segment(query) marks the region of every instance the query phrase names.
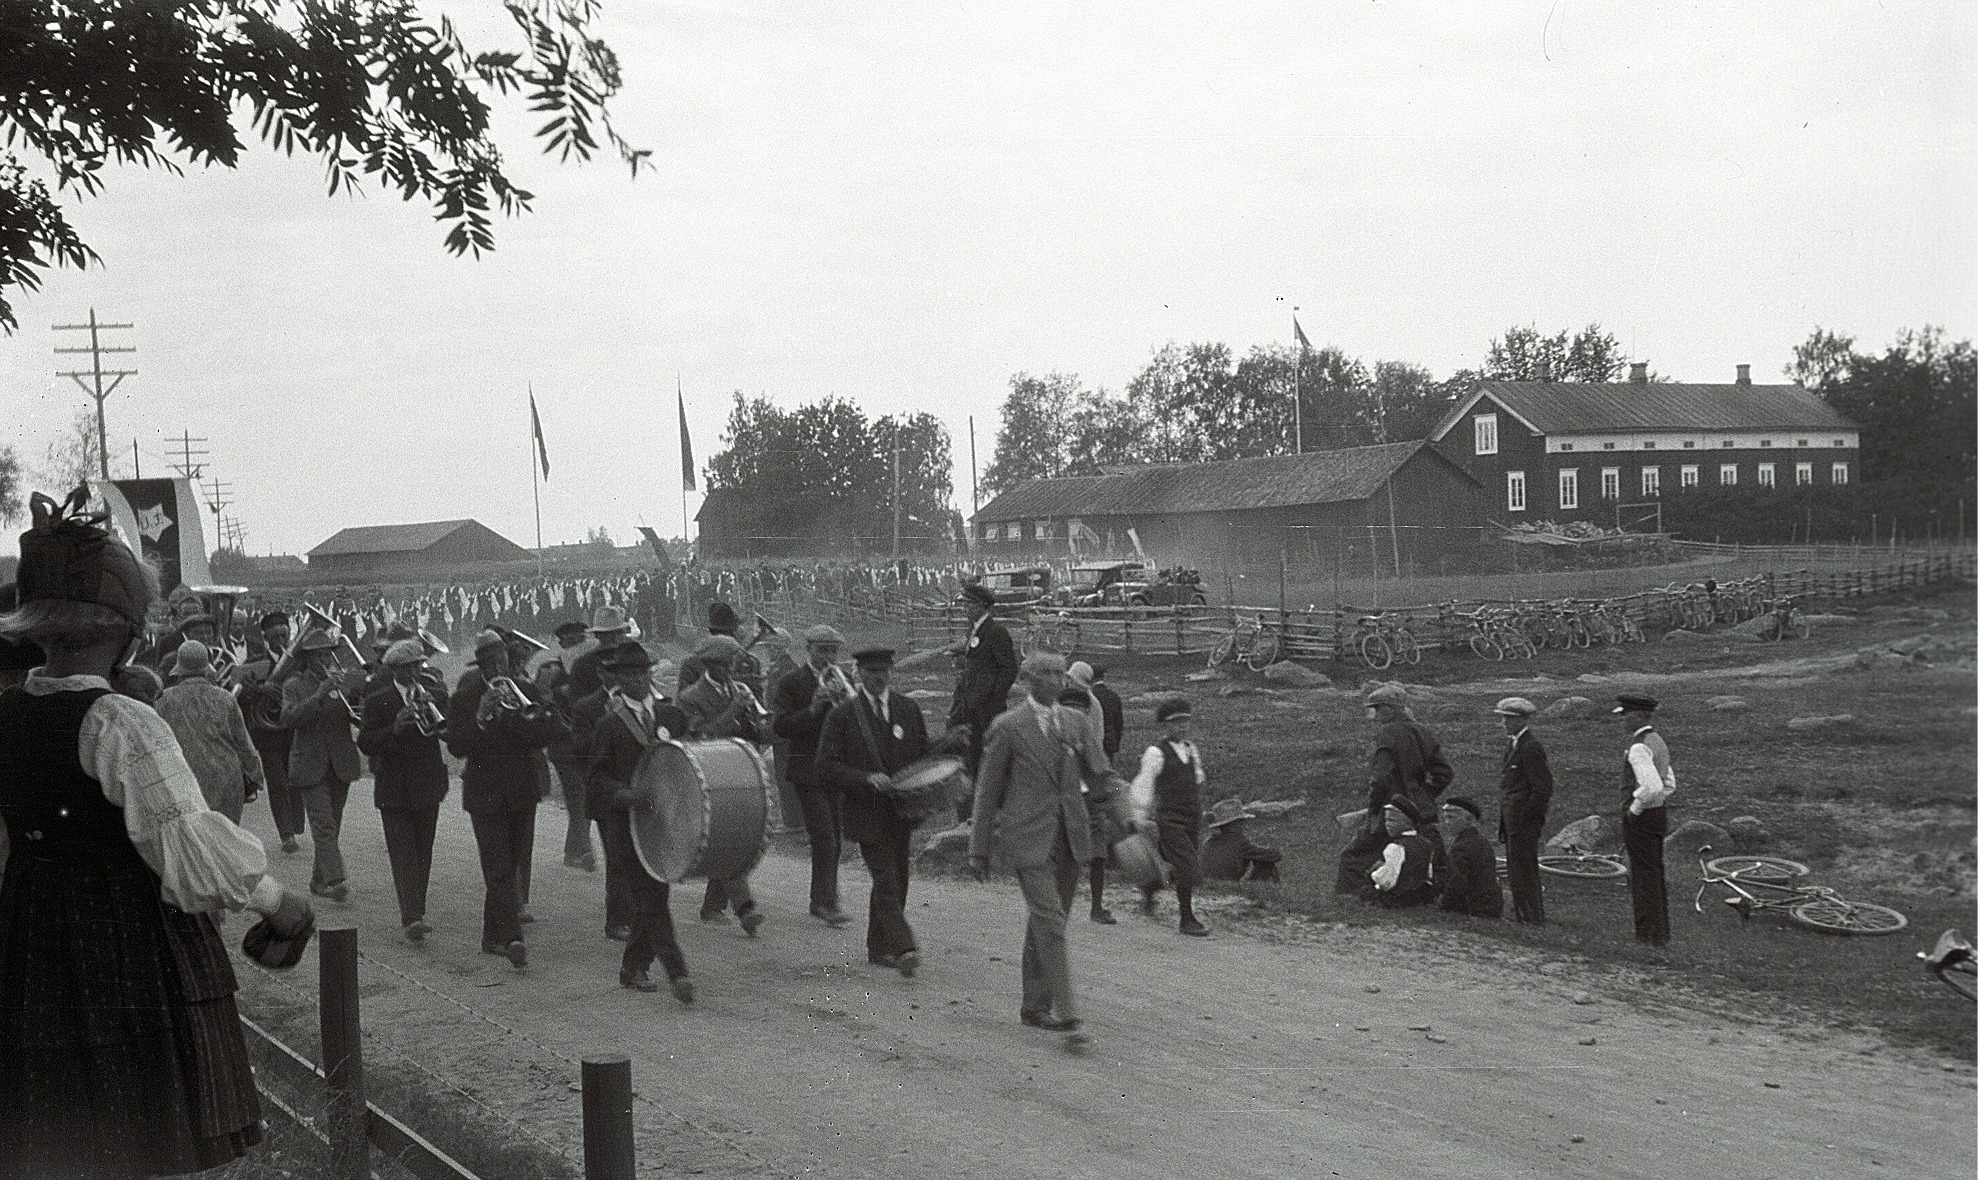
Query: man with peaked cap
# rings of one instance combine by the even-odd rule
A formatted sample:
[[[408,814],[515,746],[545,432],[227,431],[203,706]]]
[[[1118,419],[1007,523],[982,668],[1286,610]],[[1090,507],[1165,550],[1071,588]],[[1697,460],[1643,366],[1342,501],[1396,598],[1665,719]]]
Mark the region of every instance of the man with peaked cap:
[[[646,872],[633,841],[631,808],[651,808],[657,801],[635,790],[634,774],[647,747],[683,737],[689,721],[677,707],[654,694],[650,679],[651,657],[638,643],[626,641],[604,653],[599,668],[610,684],[610,704],[590,728],[590,807],[597,820],[605,851],[607,891],[617,890],[629,915],[619,977],[621,986],[645,993],[658,990],[648,971],[657,957],[677,1000],[691,1004],[696,994],[670,916],[670,886]]]
[[[1540,925],[1545,921],[1541,879],[1538,867],[1538,849],[1554,787],[1547,752],[1529,725],[1538,708],[1526,698],[1510,697],[1498,702],[1493,712],[1500,718],[1507,740],[1501,768],[1499,838],[1505,846],[1508,881],[1512,895],[1515,920]]]
[[[284,684],[280,724],[292,734],[288,777],[303,803],[313,843],[312,892],[340,903],[347,901],[348,887],[339,842],[341,822],[350,786],[361,774],[361,756],[351,737],[352,711],[361,671],[338,671],[334,657],[337,645],[326,630],[312,630],[296,644],[297,668]]]
[[[1498,884],[1494,852],[1478,828],[1482,812],[1477,803],[1465,796],[1448,796],[1442,801],[1440,826],[1448,840],[1448,874],[1443,883],[1441,906],[1442,910],[1477,917],[1501,918],[1503,911],[1502,892]]]
[[[833,708],[851,697],[851,683],[835,665],[845,640],[835,628],[821,623],[805,631],[806,663],[782,676],[776,683],[769,703],[774,713],[773,732],[788,743],[784,766],[800,805],[808,839],[811,864],[809,913],[831,927],[842,927],[851,921],[839,905],[839,867],[843,829],[843,790],[819,771],[815,764],[825,723]]]
[[[381,661],[389,680],[365,699],[357,746],[371,758],[375,802],[380,818],[400,914],[402,936],[419,943],[432,929],[425,919],[433,849],[441,806],[450,786],[439,734],[422,732],[422,709],[443,708],[444,692],[436,693],[422,674],[427,668],[425,649],[417,639],[399,639],[388,647]]]
[[[743,655],[740,644],[731,636],[717,633],[706,636],[694,650],[704,674],[680,692],[677,704],[689,721],[689,736],[703,740],[734,737],[754,743],[765,743],[770,735],[766,712],[748,687],[732,677],[737,657]],[[746,874],[730,878],[709,878],[700,911],[702,922],[726,924],[726,909],[731,906],[745,933],[753,938],[765,918],[753,899]]]
[[[1163,729],[1163,736],[1144,751],[1130,794],[1134,821],[1155,824],[1161,859],[1168,865],[1178,904],[1180,933],[1197,937],[1207,936],[1210,930],[1196,918],[1192,908],[1193,891],[1204,879],[1199,857],[1199,831],[1202,814],[1201,790],[1208,783],[1200,752],[1188,736],[1193,707],[1184,697],[1170,697],[1156,706],[1155,720]],[[1152,915],[1159,885],[1142,886],[1142,913]]]
[[[1413,803],[1413,818],[1420,835],[1435,848],[1438,870],[1446,870],[1446,854],[1437,822],[1439,817],[1437,799],[1453,780],[1453,770],[1443,754],[1437,736],[1414,718],[1404,687],[1391,682],[1378,685],[1366,696],[1367,715],[1377,729],[1370,758],[1368,824],[1377,830],[1383,826],[1381,809],[1389,799],[1404,795]]]
[[[1386,908],[1412,908],[1433,902],[1442,885],[1436,866],[1435,846],[1420,833],[1420,814],[1413,800],[1405,795],[1397,795],[1382,806],[1381,818],[1389,842],[1384,846],[1381,860],[1370,872],[1374,901]]]
[[[990,724],[1005,708],[1019,672],[1019,659],[1013,638],[1005,626],[993,617],[994,594],[976,582],[963,587],[959,598],[968,619],[968,630],[956,651],[963,664],[954,690],[948,722],[950,726],[969,725],[968,765],[972,774],[979,769]],[[973,801],[965,800],[957,806],[958,819],[969,820]]]
[[[1621,823],[1628,860],[1636,939],[1652,946],[1666,945],[1670,938],[1663,842],[1668,832],[1666,802],[1676,789],[1676,780],[1666,743],[1652,723],[1658,703],[1655,698],[1637,694],[1621,694],[1613,711],[1628,736],[1621,773],[1623,794],[1627,801]]]
[[[814,776],[842,792],[844,834],[858,844],[872,880],[866,941],[869,962],[913,977],[921,962],[916,937],[905,915],[910,863],[909,839],[914,826],[901,817],[891,797],[882,792],[891,776],[926,755],[927,737],[924,718],[915,700],[890,690],[894,650],[875,646],[854,653],[860,683],[854,695],[831,708],[823,723],[816,748]]]

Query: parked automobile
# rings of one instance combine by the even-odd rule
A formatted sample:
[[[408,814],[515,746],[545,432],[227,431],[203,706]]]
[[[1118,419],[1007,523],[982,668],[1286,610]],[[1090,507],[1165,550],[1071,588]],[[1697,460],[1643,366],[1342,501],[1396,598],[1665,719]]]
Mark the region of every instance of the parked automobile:
[[[1155,571],[1142,561],[1120,561],[1074,567],[1071,572],[1072,584],[1061,588],[1053,597],[1057,604],[1075,606],[1202,606],[1207,602],[1198,571],[1179,567]]]
[[[1052,596],[1053,572],[1046,566],[1027,566],[988,571],[980,578],[980,584],[993,594],[998,607],[1026,605],[1044,600]]]

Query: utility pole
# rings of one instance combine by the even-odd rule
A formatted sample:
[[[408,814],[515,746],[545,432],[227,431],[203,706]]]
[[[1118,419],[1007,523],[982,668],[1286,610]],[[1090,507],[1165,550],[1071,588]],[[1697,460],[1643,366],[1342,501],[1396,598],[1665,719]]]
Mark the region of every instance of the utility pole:
[[[900,480],[900,449],[901,423],[896,418],[893,445],[892,464],[892,558],[896,563],[900,557],[901,523]]]
[[[125,330],[135,327],[129,323],[116,324],[99,322],[92,306],[87,324],[52,325],[52,330],[89,330],[91,344],[85,348],[56,348],[56,354],[91,354],[92,368],[86,371],[60,371],[58,375],[70,376],[95,401],[97,414],[98,452],[101,478],[107,481],[109,477],[107,462],[107,432],[105,419],[104,402],[126,376],[135,375],[136,371],[105,371],[102,366],[102,356],[106,353],[134,353],[136,347],[104,347],[100,339],[100,332],[107,330]],[[104,385],[104,377],[112,378],[108,387]],[[85,377],[91,377],[91,382],[84,382]]]
[[[171,456],[176,462],[167,461],[169,465],[183,477],[197,482],[203,475],[204,461],[211,456],[205,445],[209,440],[203,437],[196,438],[190,435],[188,430],[183,430],[181,440],[170,440],[178,446],[176,452]]]
[[[142,479],[141,466],[141,461],[139,455],[138,442],[135,436],[132,441],[133,461],[133,478],[138,479]]]
[[[215,476],[206,486],[209,510],[213,513],[215,520],[215,540],[224,546],[224,530],[222,526],[222,511],[232,503],[226,498],[232,486],[230,482],[223,483]]]

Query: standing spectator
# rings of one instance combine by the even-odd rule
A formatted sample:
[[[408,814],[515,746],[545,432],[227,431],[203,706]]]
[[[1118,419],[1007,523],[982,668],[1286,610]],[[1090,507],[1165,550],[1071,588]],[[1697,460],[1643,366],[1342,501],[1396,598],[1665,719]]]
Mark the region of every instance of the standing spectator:
[[[1115,760],[1122,746],[1124,724],[1122,700],[1106,681],[1107,669],[1102,665],[1090,665],[1090,677],[1089,690],[1098,703],[1103,725],[1103,750],[1109,761]]]
[[[1146,749],[1131,788],[1131,804],[1135,823],[1152,820],[1157,829],[1160,858],[1167,863],[1177,897],[1180,933],[1198,937],[1207,936],[1210,930],[1196,918],[1192,909],[1193,891],[1203,880],[1199,854],[1202,791],[1207,781],[1200,751],[1188,738],[1193,708],[1184,698],[1172,697],[1157,705],[1154,718],[1163,728],[1163,738]],[[1142,886],[1142,913],[1153,914],[1158,884]]]
[[[835,928],[849,924],[851,918],[840,909],[839,866],[843,828],[843,792],[840,785],[820,774],[815,762],[825,721],[834,706],[850,698],[853,690],[843,672],[835,667],[844,639],[835,628],[820,624],[805,631],[806,665],[789,671],[777,681],[769,703],[774,713],[773,731],[787,742],[786,770],[800,805],[808,839],[811,868],[808,909],[812,916]],[[898,768],[880,767],[883,772]]]
[[[968,767],[972,774],[979,770],[986,745],[987,731],[995,717],[1004,711],[1010,691],[1017,679],[1019,664],[1015,644],[1006,627],[993,617],[994,594],[977,582],[963,587],[959,598],[970,624],[960,645],[949,653],[960,657],[962,666],[952,698],[949,726],[969,725]],[[958,819],[968,821],[974,802],[966,798],[957,805]]]
[[[361,773],[361,758],[351,736],[352,708],[343,685],[354,693],[361,670],[335,671],[335,643],[325,631],[313,630],[295,645],[300,667],[284,684],[281,724],[292,732],[289,777],[302,799],[314,846],[311,893],[342,903],[348,900],[348,885],[338,837],[350,785]]]
[[[1542,887],[1537,858],[1539,842],[1546,820],[1553,787],[1547,752],[1529,726],[1537,707],[1528,699],[1513,697],[1499,701],[1495,709],[1509,738],[1502,765],[1499,836],[1505,848],[1508,880],[1512,895],[1516,921],[1541,925],[1545,921]]]
[[[1479,917],[1502,918],[1503,898],[1497,880],[1495,856],[1477,826],[1481,818],[1481,809],[1473,800],[1462,796],[1451,796],[1442,801],[1441,825],[1450,842],[1448,849],[1449,873],[1443,884],[1441,909]]]
[[[1629,882],[1633,905],[1636,939],[1652,946],[1666,945],[1670,938],[1663,843],[1667,833],[1666,802],[1677,788],[1666,742],[1653,726],[1653,715],[1658,705],[1656,698],[1634,694],[1622,694],[1614,711],[1629,736],[1621,775],[1623,789],[1628,801],[1621,821],[1630,870]]]
[[[430,680],[423,646],[415,639],[394,641],[381,660],[390,681],[366,698],[357,745],[371,759],[374,781],[374,802],[379,812],[400,913],[403,936],[409,941],[420,942],[432,929],[425,919],[433,849],[441,805],[450,783],[437,732],[430,733],[432,713],[445,698],[444,683]]]
[[[158,698],[155,709],[170,726],[210,808],[238,825],[244,805],[257,797],[265,784],[263,765],[234,696],[213,682],[209,651],[203,643],[187,639],[175,651],[171,685]]]
[[[1388,683],[1377,686],[1366,698],[1368,714],[1377,729],[1370,761],[1368,824],[1377,828],[1382,825],[1382,807],[1393,798],[1405,797],[1412,803],[1411,817],[1418,826],[1418,834],[1433,847],[1438,871],[1446,871],[1446,853],[1437,824],[1439,797],[1453,780],[1453,770],[1444,757],[1435,734],[1415,719],[1400,684]]]
[[[1128,833],[1130,816],[1123,814],[1125,801],[1103,793],[1095,798],[1089,780],[1086,784],[1086,802],[1090,820],[1093,857],[1090,865],[1091,921],[1112,926],[1118,921],[1104,903],[1106,871],[1110,862],[1112,844]],[[1067,669],[1068,691],[1075,689],[1081,696],[1080,712],[1085,721],[1089,749],[1105,750],[1108,723],[1098,702],[1093,666],[1078,660]],[[1105,754],[1107,767],[1112,767],[1119,737],[1116,731],[1112,736],[1113,748]]]

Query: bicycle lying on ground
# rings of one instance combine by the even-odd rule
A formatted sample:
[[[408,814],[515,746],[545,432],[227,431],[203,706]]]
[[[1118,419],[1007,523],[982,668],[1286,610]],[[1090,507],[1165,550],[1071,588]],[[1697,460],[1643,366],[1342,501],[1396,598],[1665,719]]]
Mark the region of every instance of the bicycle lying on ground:
[[[1739,912],[1741,920],[1748,920],[1757,910],[1785,909],[1794,922],[1824,933],[1867,936],[1892,934],[1906,927],[1909,920],[1898,911],[1874,904],[1848,901],[1830,887],[1802,884],[1797,880],[1810,872],[1808,866],[1781,858],[1745,855],[1704,859],[1713,850],[1706,844],[1697,850],[1704,878],[1692,905],[1701,915],[1703,897],[1712,885],[1721,885],[1734,895],[1721,899]]]
[[[1978,958],[1974,957],[1974,946],[1962,937],[1954,928],[1942,933],[1931,951],[1917,953],[1930,974],[1967,999],[1978,1001]]]
[[[1561,853],[1538,856],[1538,866],[1541,872],[1581,879],[1618,879],[1626,876],[1628,871],[1625,861],[1619,854],[1591,852],[1575,846],[1568,846]],[[1508,865],[1505,857],[1499,856],[1497,860],[1497,871],[1500,878],[1508,876]]]

